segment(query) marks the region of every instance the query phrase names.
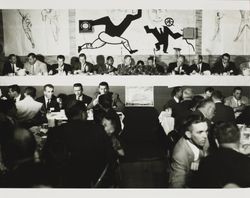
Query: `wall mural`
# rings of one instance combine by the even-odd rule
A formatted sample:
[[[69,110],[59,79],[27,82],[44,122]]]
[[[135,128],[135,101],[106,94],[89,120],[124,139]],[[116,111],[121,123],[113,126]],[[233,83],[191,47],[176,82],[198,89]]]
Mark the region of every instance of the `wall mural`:
[[[202,53],[207,54],[220,55],[226,52],[230,54],[239,55],[250,55],[250,45],[249,47],[250,39],[250,10],[203,10],[202,25]]]
[[[76,51],[92,55],[96,55],[100,54],[107,55],[124,55],[129,53],[139,55],[149,55],[157,51],[157,55],[161,55],[166,53],[175,55],[175,49],[178,48],[182,50],[181,53],[186,54],[195,54],[195,38],[185,38],[184,33],[187,27],[194,29],[196,26],[195,10],[165,10],[161,9],[143,10],[130,10],[126,9],[122,10],[113,10],[76,10],[76,29],[80,28],[76,35],[76,40],[78,48]],[[80,29],[82,28],[87,28],[84,30]],[[160,49],[162,45],[162,51]]]
[[[2,10],[3,19],[4,43],[8,43],[8,45],[4,45],[4,50],[6,55],[13,53],[23,56],[31,52],[47,55],[69,54],[69,27],[68,10],[56,10],[52,9],[34,10],[16,10]]]

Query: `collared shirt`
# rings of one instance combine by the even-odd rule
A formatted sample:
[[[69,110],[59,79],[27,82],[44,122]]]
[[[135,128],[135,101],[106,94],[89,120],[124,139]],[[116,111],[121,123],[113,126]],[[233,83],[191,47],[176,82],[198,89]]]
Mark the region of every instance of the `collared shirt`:
[[[21,100],[21,94],[19,94],[15,99],[14,98],[15,102],[17,102]]]
[[[44,96],[46,108],[47,108],[48,102],[51,102],[51,99],[49,99]]]

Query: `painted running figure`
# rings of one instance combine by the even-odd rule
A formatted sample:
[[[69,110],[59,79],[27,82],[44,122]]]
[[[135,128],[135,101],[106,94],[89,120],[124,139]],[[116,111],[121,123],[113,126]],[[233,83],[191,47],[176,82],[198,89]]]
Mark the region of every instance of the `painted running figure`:
[[[132,54],[138,51],[139,50],[132,50],[131,48],[128,40],[120,36],[122,36],[122,35],[131,23],[133,21],[140,18],[142,15],[142,11],[143,10],[139,9],[137,14],[133,15],[132,14],[128,14],[119,25],[114,25],[109,16],[104,17],[96,20],[91,21],[91,25],[93,26],[98,25],[105,25],[105,31],[100,32],[97,39],[95,40],[91,43],[86,43],[81,46],[78,46],[78,54],[81,50],[86,49],[96,49],[102,47],[106,44],[117,45],[117,44],[121,44]]]

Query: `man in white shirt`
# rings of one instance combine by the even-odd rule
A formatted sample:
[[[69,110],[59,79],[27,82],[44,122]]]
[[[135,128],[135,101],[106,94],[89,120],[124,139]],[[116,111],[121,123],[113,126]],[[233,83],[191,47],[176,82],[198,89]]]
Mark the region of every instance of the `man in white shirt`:
[[[27,57],[28,57],[28,62],[25,63],[24,68],[29,75],[48,75],[47,65],[44,63],[38,60],[37,59],[36,55],[33,53],[29,53]]]
[[[206,121],[204,120],[202,116],[198,115],[190,115],[185,121],[185,126],[184,124],[185,131],[185,135],[179,140],[175,146],[173,151],[172,158],[170,173],[170,187],[176,188],[180,188],[187,187],[192,184],[192,175],[193,171],[197,171],[199,166],[200,159],[206,155],[206,150],[205,146],[207,143],[207,135],[208,125]]]
[[[21,122],[30,120],[34,118],[39,112],[41,109],[43,104],[34,100],[34,99],[36,95],[36,89],[33,87],[26,87],[24,93],[25,97],[23,100],[16,102],[17,114],[17,120]]]
[[[21,92],[20,87],[16,84],[9,86],[8,89],[8,94],[11,100],[12,100],[16,103],[17,102],[24,99],[24,95],[21,94]]]

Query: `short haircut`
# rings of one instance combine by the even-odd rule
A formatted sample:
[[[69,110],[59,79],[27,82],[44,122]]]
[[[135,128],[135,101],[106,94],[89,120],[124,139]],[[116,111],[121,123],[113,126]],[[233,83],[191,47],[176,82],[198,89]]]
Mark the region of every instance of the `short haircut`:
[[[83,87],[81,83],[76,83],[72,86],[75,87],[80,87],[82,91],[83,89]]]
[[[117,114],[115,110],[111,109],[109,110],[104,114],[103,118],[107,119],[107,120],[111,121],[112,125],[114,125],[115,131],[114,130],[114,135],[118,135],[121,131],[122,130],[121,125],[120,119],[118,114]]]
[[[109,88],[109,86],[107,82],[103,81],[104,82],[99,83],[99,87],[102,86],[107,86],[105,87]]]
[[[33,98],[37,97],[36,96],[36,88],[30,86],[25,88],[24,93],[26,93],[26,95],[28,95],[32,97]]]
[[[202,55],[198,55],[198,58],[202,60],[203,58],[203,56]]]
[[[35,54],[34,53],[30,53],[26,56],[28,57],[37,58]]]
[[[219,144],[228,143],[237,143],[240,139],[240,132],[237,126],[234,124],[227,122],[223,122],[219,123],[215,126],[214,131],[215,138],[218,140]]]
[[[105,59],[108,60],[113,59],[113,60],[115,59],[111,56],[109,56]]]
[[[182,87],[178,86],[179,87],[174,87],[171,93],[171,95],[173,98],[176,94],[177,93],[182,90]]]
[[[233,94],[236,90],[240,90],[242,93],[243,91],[241,87],[235,87],[233,90]]]
[[[12,59],[10,58],[15,57],[17,56],[14,54],[10,54],[8,57],[8,59]]]
[[[196,123],[206,122],[204,116],[196,114],[192,114],[190,115],[185,119],[183,123],[183,127],[185,131],[190,131],[190,126],[191,128],[192,124],[198,124]]]
[[[8,89],[10,89],[14,92],[15,90],[19,95],[21,92],[20,87],[16,84],[8,86]]]
[[[215,103],[211,100],[213,99],[208,98],[210,99],[205,99],[200,102],[197,107],[197,109],[202,108],[203,108],[209,103]]]
[[[141,60],[140,59],[137,63],[137,65],[142,64],[140,65],[144,65],[144,62]]]
[[[86,112],[87,110],[86,106],[84,105],[83,104],[81,101],[75,101],[72,103],[67,105],[67,107],[65,109],[65,113],[68,119],[71,120],[75,117],[79,115],[83,112]]]
[[[82,57],[84,57],[86,60],[86,55],[84,53],[80,53],[82,54],[79,54],[79,58]]]
[[[128,58],[128,57],[132,58],[132,56],[130,55],[125,55],[124,58],[124,60]]]
[[[54,89],[54,86],[51,84],[48,84],[44,85],[43,89],[45,90],[47,87]]]
[[[221,92],[222,91],[216,90],[215,90],[212,95],[213,98],[218,99],[222,101],[224,97],[223,96]]]
[[[214,89],[213,87],[206,87],[205,90],[206,93],[207,91],[211,93],[215,90]]]
[[[185,88],[183,91],[183,98],[187,99],[188,98],[192,99],[194,94],[193,95],[193,91],[192,88]]]
[[[229,58],[230,61],[230,55],[228,53],[224,53],[223,55],[222,53],[222,58],[225,56]]]
[[[65,56],[63,55],[59,55],[58,54],[57,59],[63,59],[64,62],[65,60]]]
[[[185,56],[183,55],[179,55],[179,57],[182,57],[185,62]]]
[[[200,105],[199,104],[205,99],[203,97],[199,95],[195,95],[192,99],[191,103],[190,108],[198,108],[196,107]]]
[[[150,58],[149,56],[147,60],[149,60],[153,61],[154,59],[153,55],[152,57],[151,55]]]

